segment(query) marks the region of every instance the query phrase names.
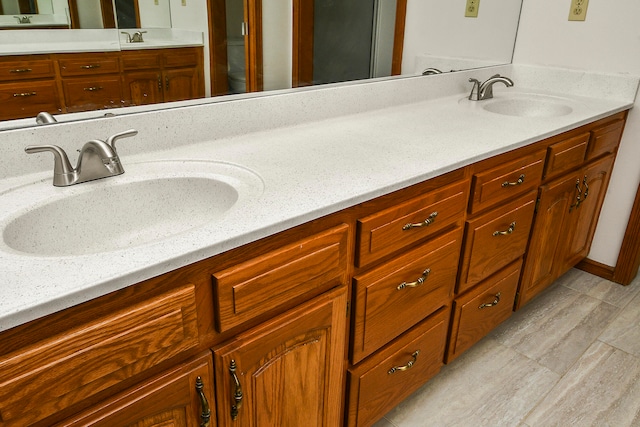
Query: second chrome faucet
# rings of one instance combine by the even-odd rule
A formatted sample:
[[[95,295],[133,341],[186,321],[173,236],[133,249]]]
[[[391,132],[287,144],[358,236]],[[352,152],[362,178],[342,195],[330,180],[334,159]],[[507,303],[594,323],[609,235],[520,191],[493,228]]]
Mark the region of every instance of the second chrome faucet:
[[[473,101],[477,101],[489,99],[493,98],[493,85],[499,82],[504,84],[508,87],[511,87],[515,84],[512,80],[506,77],[500,76],[500,74],[496,74],[485,81],[481,83],[479,80],[470,77],[469,82],[473,83],[472,89],[468,99]]]

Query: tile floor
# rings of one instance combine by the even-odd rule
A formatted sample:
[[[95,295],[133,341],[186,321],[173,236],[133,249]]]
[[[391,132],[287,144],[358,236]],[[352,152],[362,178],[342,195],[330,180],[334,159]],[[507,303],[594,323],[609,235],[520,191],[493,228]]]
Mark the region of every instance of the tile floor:
[[[439,374],[385,416],[374,427],[453,426],[513,426],[517,427],[558,426],[640,426],[640,274],[627,288],[578,270],[572,270],[451,364],[445,366]]]

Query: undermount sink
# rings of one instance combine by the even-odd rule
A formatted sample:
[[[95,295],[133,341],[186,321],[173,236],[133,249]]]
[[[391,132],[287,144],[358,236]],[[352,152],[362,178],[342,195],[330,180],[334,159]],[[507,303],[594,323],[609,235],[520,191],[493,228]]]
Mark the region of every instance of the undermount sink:
[[[571,105],[571,101],[560,97],[534,94],[510,94],[483,101],[470,101],[478,104],[483,110],[497,114],[510,116],[543,118],[564,116],[572,113],[574,109]]]
[[[120,250],[160,241],[203,226],[221,221],[230,212],[254,201],[263,191],[264,185],[260,177],[251,171],[240,166],[219,162],[195,161],[157,161],[125,165],[126,173],[120,176],[62,188],[53,187],[50,180],[34,182],[0,194],[0,203],[8,214],[0,220],[4,245],[14,251],[37,256],[75,256]]]

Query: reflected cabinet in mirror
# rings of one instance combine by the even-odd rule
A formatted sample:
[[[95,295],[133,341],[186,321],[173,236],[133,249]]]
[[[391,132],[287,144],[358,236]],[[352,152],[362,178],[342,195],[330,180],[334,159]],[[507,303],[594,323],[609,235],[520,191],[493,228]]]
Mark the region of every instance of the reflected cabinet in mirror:
[[[46,111],[65,121],[92,117],[67,113],[108,109],[109,113],[124,114],[137,111],[136,106],[154,104],[159,108],[169,108],[168,102],[197,98],[218,100],[225,95],[263,92],[397,75],[416,76],[446,72],[509,63],[512,56],[521,4],[512,0],[497,0],[481,4],[477,18],[465,17],[465,0],[352,0],[344,3],[331,0],[209,0],[205,1],[145,0],[0,0],[0,94],[2,129],[34,125],[37,112]],[[103,116],[105,111],[97,111],[93,117]]]

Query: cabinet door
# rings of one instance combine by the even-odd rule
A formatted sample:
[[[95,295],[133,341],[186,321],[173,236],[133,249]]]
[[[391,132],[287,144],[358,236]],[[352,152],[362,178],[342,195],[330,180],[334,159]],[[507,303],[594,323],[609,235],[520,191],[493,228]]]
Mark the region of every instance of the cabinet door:
[[[164,102],[178,101],[197,98],[201,97],[199,86],[198,72],[196,68],[181,68],[179,69],[175,69],[165,70],[163,74],[164,86]]]
[[[162,427],[171,426],[180,427],[215,426],[215,414],[213,404],[213,368],[211,360],[211,352],[207,353],[166,373],[145,382],[139,386],[118,395],[106,402],[63,422],[59,426],[75,427],[90,425],[94,427],[126,426],[131,427]]]
[[[336,426],[342,424],[342,388],[345,353],[346,301],[346,288],[337,288],[259,326],[235,337],[228,343],[214,350],[218,422],[220,426],[306,426]]]
[[[118,107],[122,106],[122,88],[119,74],[105,75],[91,77],[76,77],[64,79],[62,83],[65,96],[65,101],[68,112],[77,112]]]
[[[570,220],[571,238],[566,241],[567,246],[562,259],[562,263],[558,265],[557,276],[563,274],[588,255],[595,230],[605,195],[611,171],[613,166],[614,156],[610,155],[586,166],[581,172],[580,195],[580,202],[575,210],[571,212]]]
[[[142,105],[153,104],[162,102],[162,91],[163,85],[161,71],[159,70],[151,70],[130,72],[126,72],[123,79],[124,85],[124,96],[125,102],[129,105]]]
[[[524,269],[516,304],[517,309],[523,305],[556,279],[555,273],[556,259],[561,249],[562,243],[567,239],[569,234],[567,217],[575,204],[577,194],[578,174],[570,174],[541,187],[537,210],[526,256]]]

